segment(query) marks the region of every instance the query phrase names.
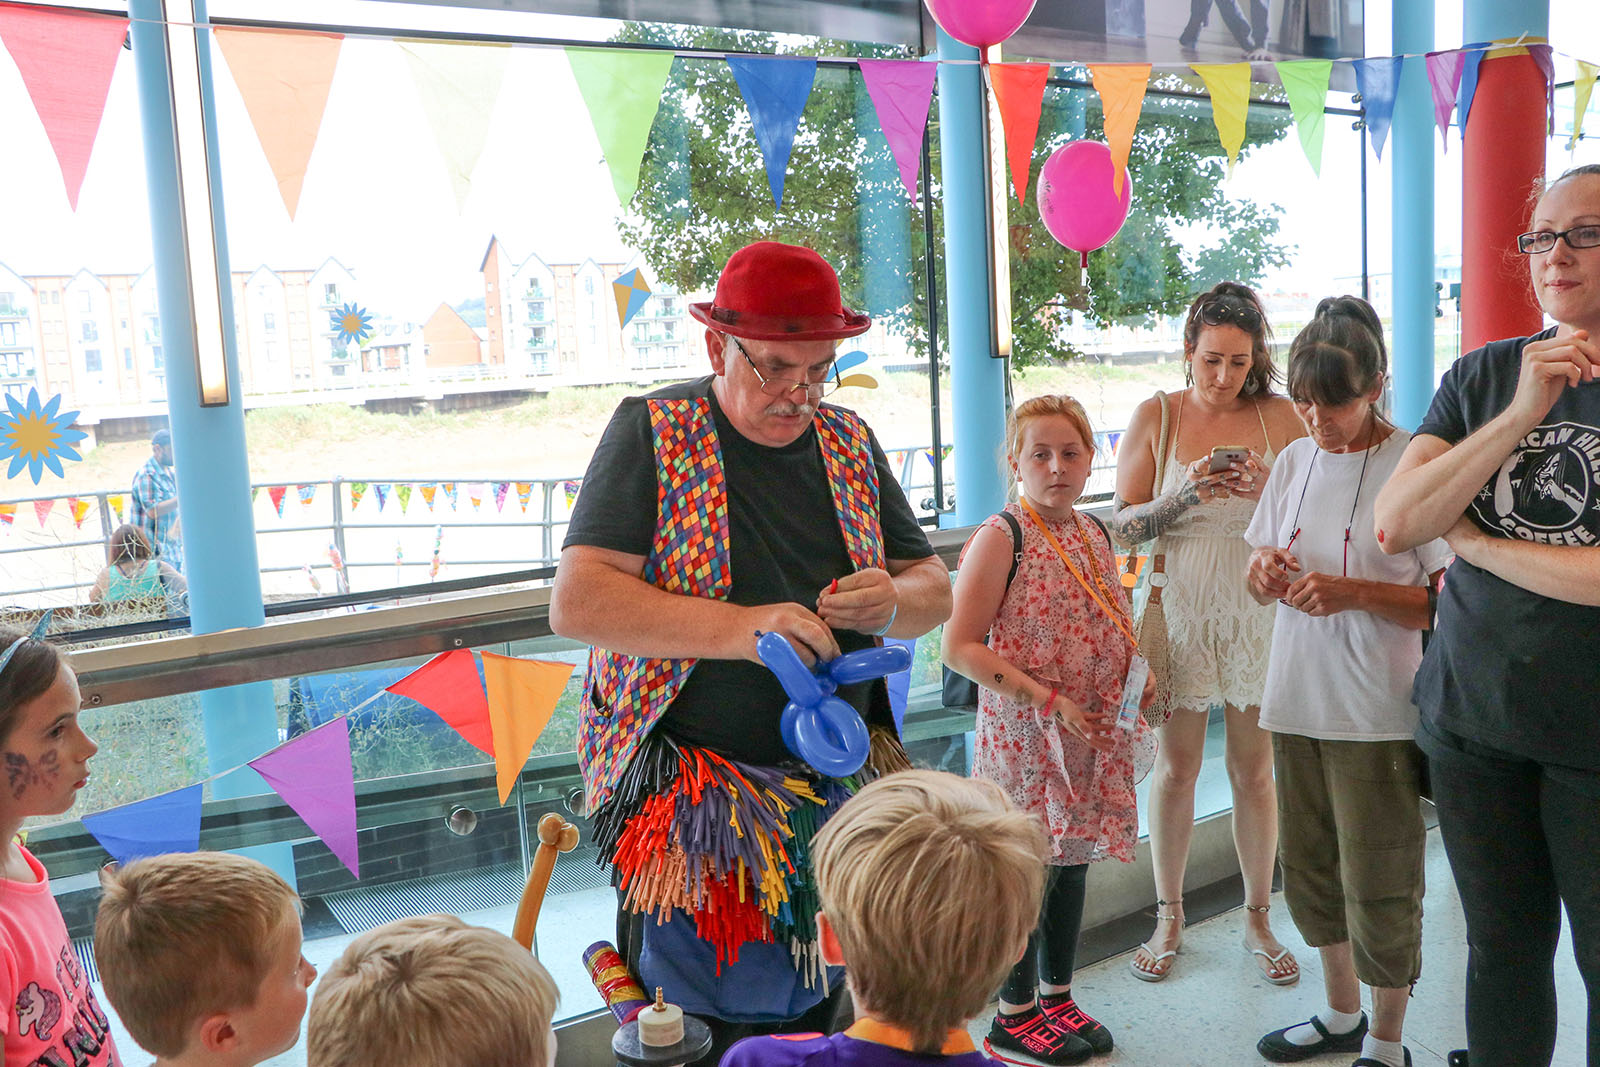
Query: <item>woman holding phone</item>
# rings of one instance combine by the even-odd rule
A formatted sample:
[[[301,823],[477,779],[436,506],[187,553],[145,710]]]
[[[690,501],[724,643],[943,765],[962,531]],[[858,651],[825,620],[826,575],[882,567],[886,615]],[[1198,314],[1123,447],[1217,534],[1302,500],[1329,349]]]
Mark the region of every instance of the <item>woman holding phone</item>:
[[[1276,393],[1267,320],[1256,294],[1241,283],[1223,282],[1193,301],[1183,331],[1186,389],[1171,396],[1159,392],[1137,408],[1119,449],[1116,498],[1109,527],[1126,546],[1160,540],[1141,576],[1136,602],[1143,608],[1155,587],[1168,627],[1171,718],[1160,728],[1160,746],[1149,798],[1149,822],[1157,894],[1156,931],[1130,963],[1135,977],[1155,983],[1169,975],[1181,943],[1184,920],[1182,890],[1194,820],[1194,796],[1211,708],[1226,708],[1226,763],[1233,797],[1233,829],[1248,909],[1244,947],[1272,984],[1291,984],[1299,978],[1298,963],[1273,935],[1267,916],[1278,830],[1270,737],[1257,724],[1271,640],[1273,612],[1255,603],[1242,580],[1251,549],[1243,538],[1276,451],[1305,432],[1288,399]]]

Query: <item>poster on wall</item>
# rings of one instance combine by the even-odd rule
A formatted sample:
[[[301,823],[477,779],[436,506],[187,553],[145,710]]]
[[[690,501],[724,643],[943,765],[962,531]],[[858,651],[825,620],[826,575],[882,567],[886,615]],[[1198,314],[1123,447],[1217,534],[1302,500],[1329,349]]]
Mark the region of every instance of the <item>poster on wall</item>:
[[[1006,45],[1006,57],[1030,57],[1079,62],[1148,62],[1158,65],[1251,61],[1261,63],[1287,59],[1360,57],[1364,50],[1364,0],[1075,0],[1071,3],[1039,0],[1023,29]]]

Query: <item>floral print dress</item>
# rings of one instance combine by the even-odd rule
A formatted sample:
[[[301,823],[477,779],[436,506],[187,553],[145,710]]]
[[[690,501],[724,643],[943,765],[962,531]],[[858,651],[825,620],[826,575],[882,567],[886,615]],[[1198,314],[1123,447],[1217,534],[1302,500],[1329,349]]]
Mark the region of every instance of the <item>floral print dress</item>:
[[[1153,733],[1140,718],[1133,731],[1114,730],[1115,745],[1099,754],[1045,711],[984,687],[980,682],[974,774],[999,784],[1018,808],[1040,815],[1048,832],[1053,864],[1071,865],[1111,858],[1131,862],[1139,828],[1134,789],[1153,763],[1156,745]],[[1089,711],[1118,706],[1131,657],[1129,641],[1071,572],[1026,510],[1016,503],[1006,508],[1020,522],[1024,555],[992,626],[988,644],[1000,657]],[[1127,603],[1108,541],[1094,520],[1082,518],[1082,529],[1091,541],[1086,547],[1077,522],[1043,520],[1087,580],[1094,581],[1087,554],[1090,550],[1109,589],[1124,609]],[[1010,540],[1011,532],[999,515],[986,521]]]

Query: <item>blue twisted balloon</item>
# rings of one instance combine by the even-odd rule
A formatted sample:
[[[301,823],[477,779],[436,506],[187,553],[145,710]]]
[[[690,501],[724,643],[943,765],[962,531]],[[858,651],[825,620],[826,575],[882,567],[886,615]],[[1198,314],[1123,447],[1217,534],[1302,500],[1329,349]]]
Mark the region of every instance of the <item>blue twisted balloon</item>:
[[[797,756],[828,777],[846,777],[858,771],[865,763],[871,746],[868,730],[855,708],[835,695],[837,687],[883,677],[908,668],[911,661],[911,650],[899,644],[861,649],[807,669],[786,637],[770,631],[757,637],[758,658],[775,674],[789,699],[781,715],[780,728],[786,746]]]

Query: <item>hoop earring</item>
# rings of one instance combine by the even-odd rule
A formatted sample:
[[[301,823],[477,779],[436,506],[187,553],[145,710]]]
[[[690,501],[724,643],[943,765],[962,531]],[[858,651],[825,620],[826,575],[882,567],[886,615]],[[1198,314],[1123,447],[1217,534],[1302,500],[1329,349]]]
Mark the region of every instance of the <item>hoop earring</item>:
[[[1246,396],[1251,396],[1257,393],[1260,388],[1260,382],[1253,377],[1247,379],[1242,391]]]
[[[1185,362],[1184,375],[1186,387],[1194,385],[1192,359],[1186,357]]]

